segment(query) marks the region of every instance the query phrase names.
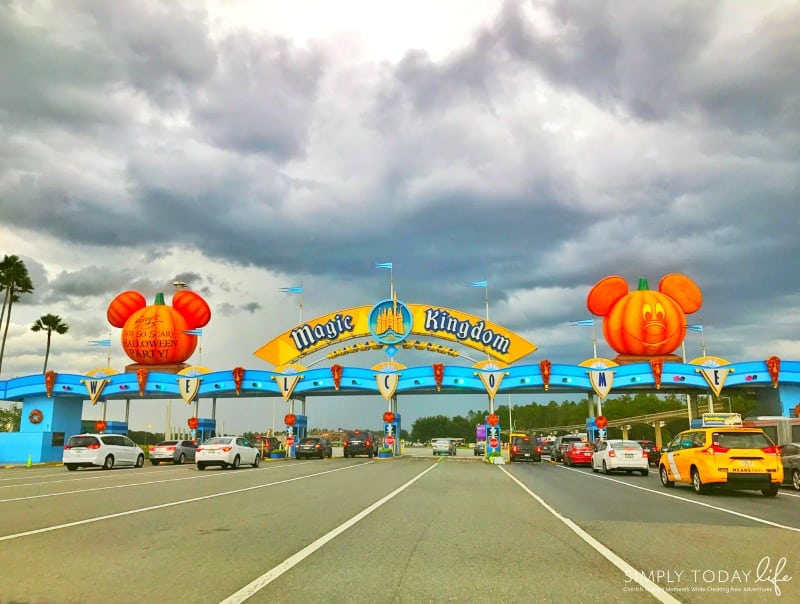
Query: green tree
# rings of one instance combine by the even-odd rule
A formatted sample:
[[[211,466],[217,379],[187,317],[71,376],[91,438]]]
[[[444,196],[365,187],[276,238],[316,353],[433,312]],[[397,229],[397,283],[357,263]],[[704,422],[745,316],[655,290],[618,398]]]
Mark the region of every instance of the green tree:
[[[69,326],[57,315],[49,314],[49,313],[38,318],[31,328],[33,332],[46,331],[47,336],[46,351],[44,360],[43,373],[47,372],[47,367],[51,345],[51,337],[53,332],[63,335],[69,330]]]
[[[21,294],[31,293],[34,288],[26,267],[24,263],[17,255],[5,255],[0,264],[0,288],[4,293],[2,311],[0,315],[0,326],[5,318],[5,325],[2,338],[2,345],[0,345],[0,371],[2,366],[10,320],[12,307],[15,302],[19,301]]]
[[[6,408],[0,407],[0,432],[9,432],[18,431],[19,429],[21,418],[21,406],[17,404],[12,404]]]

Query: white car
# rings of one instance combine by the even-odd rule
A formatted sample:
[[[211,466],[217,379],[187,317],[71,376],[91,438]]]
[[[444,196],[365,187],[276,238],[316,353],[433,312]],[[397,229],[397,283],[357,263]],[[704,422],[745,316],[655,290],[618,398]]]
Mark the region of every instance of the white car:
[[[137,444],[125,435],[103,434],[82,434],[71,436],[64,447],[62,461],[69,471],[75,471],[79,467],[101,467],[105,470],[109,470],[116,466],[128,466],[140,468],[144,465],[145,460],[143,451]]]
[[[637,441],[630,440],[613,439],[599,442],[591,460],[591,466],[594,473],[601,470],[606,474],[616,471],[624,471],[630,474],[634,471],[640,472],[643,476],[647,476],[649,472],[649,463],[648,455]]]
[[[436,456],[444,454],[456,456],[456,445],[452,440],[444,438],[440,438],[432,440],[433,455]]]
[[[261,460],[259,452],[249,441],[242,437],[230,436],[217,436],[206,440],[196,449],[195,456],[197,470],[203,470],[209,466],[217,465],[226,468],[237,469],[243,464],[258,467]]]

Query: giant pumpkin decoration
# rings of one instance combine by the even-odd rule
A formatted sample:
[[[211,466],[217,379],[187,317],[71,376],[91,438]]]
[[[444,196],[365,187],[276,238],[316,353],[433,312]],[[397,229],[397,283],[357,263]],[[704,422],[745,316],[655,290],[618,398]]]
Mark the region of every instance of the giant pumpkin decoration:
[[[135,291],[123,292],[113,299],[106,313],[109,323],[116,327],[122,327],[121,337],[123,350],[134,362],[145,365],[180,364],[192,355],[197,345],[197,336],[186,332],[206,325],[210,319],[210,309],[204,299],[193,291],[179,290],[173,298],[173,306],[166,306],[163,292],[157,294],[153,305],[147,305],[143,296]]]
[[[649,290],[647,278],[640,278],[637,290],[629,292],[627,282],[620,276],[609,276],[598,282],[589,293],[586,305],[592,314],[604,317],[603,324],[604,337],[611,348],[622,355],[645,356],[669,355],[675,351],[683,341],[686,333],[686,315],[697,311],[702,304],[702,293],[698,286],[687,276],[674,273],[662,277],[657,291]]]

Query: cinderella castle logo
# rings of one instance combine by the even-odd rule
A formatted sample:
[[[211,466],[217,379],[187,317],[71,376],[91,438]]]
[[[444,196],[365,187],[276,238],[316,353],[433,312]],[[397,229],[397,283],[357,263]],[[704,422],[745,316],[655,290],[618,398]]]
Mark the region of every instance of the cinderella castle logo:
[[[369,328],[372,335],[381,343],[390,344],[402,341],[410,334],[412,326],[412,316],[406,305],[397,300],[396,294],[393,294],[393,298],[389,300],[384,300],[375,305],[370,312],[369,319]]]

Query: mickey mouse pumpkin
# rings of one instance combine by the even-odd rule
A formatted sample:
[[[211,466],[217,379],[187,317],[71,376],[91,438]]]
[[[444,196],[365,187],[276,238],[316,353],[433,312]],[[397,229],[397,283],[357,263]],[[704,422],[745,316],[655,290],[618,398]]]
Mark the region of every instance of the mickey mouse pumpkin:
[[[211,315],[209,306],[200,295],[190,290],[179,290],[173,297],[171,307],[166,305],[163,292],[157,294],[153,305],[147,305],[143,295],[135,291],[127,291],[117,295],[108,307],[107,318],[110,324],[123,329],[121,339],[124,352],[135,362],[146,365],[157,365],[182,363],[192,355],[197,345],[197,336],[186,332],[204,326],[209,322]]]
[[[696,311],[702,306],[702,293],[698,286],[688,277],[681,274],[673,273],[662,277],[657,291],[650,291],[647,278],[640,278],[638,289],[629,293],[627,283],[621,276],[608,276],[598,282],[589,293],[586,305],[592,314],[604,317],[603,326],[604,337],[611,348],[622,355],[654,357],[673,353],[683,341],[686,333],[686,315]]]

